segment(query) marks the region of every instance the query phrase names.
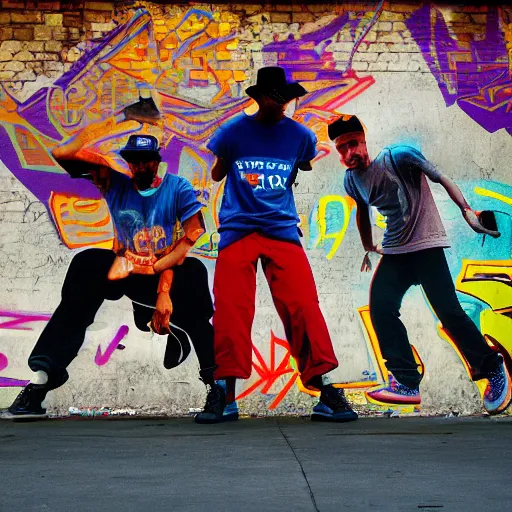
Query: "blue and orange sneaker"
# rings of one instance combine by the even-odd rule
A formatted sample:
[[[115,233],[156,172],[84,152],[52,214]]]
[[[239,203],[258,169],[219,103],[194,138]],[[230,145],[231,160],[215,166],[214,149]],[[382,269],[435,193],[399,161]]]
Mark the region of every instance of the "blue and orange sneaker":
[[[503,356],[499,354],[497,367],[493,371],[489,372],[483,377],[488,381],[483,396],[484,407],[487,412],[492,415],[498,414],[504,411],[509,405],[512,400],[512,379],[504,361]]]
[[[392,374],[389,374],[389,382],[382,385],[374,390],[365,392],[366,397],[369,401],[378,405],[419,405],[421,402],[421,398],[419,388],[410,388],[400,383],[394,378]]]

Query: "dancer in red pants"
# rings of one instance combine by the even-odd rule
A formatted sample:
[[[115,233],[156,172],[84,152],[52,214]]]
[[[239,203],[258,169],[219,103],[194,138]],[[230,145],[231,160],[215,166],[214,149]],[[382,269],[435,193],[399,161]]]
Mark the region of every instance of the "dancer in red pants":
[[[216,380],[226,380],[226,400],[221,399],[215,410],[206,410],[195,417],[198,423],[222,422],[224,405],[234,401],[236,379],[250,378],[252,367],[252,347],[251,332],[255,309],[257,263],[261,262],[278,313],[284,325],[291,352],[297,362],[303,383],[307,388],[321,391],[320,403],[314,408],[312,418],[316,420],[349,421],[358,419],[341,390],[325,383],[324,375],[338,366],[327,327],[319,306],[315,282],[308,260],[299,240],[298,219],[291,187],[298,169],[311,170],[310,162],[316,155],[316,137],[310,130],[284,115],[287,103],[307,93],[299,83],[287,83],[285,72],[281,67],[259,69],[257,85],[247,89],[247,94],[255,99],[259,106],[258,114],[250,116],[243,113],[217,131],[207,147],[218,157],[211,174],[215,181],[226,180],[222,205],[219,216],[221,237],[214,282],[215,311],[213,320],[217,369],[215,373]]]

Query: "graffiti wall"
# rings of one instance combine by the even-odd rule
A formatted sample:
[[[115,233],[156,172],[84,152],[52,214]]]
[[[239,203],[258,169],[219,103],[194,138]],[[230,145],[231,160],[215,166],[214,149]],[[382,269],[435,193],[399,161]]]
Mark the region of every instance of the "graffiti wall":
[[[369,151],[374,157],[385,145],[406,144],[417,148],[443,172],[455,180],[474,210],[494,210],[501,236],[498,240],[475,234],[463,220],[458,209],[439,185],[430,185],[452,246],[446,252],[460,302],[492,347],[502,352],[512,371],[512,82],[512,11],[507,7],[385,3],[299,6],[217,5],[162,5],[150,2],[96,3],[96,10],[83,10],[80,24],[61,1],[47,11],[24,10],[15,2],[0,11],[0,214],[1,218],[0,267],[0,407],[7,405],[32,375],[27,365],[28,355],[60,299],[62,283],[72,256],[89,247],[112,249],[115,233],[108,206],[95,186],[86,179],[71,179],[52,157],[52,148],[95,122],[113,120],[107,136],[88,131],[96,151],[115,172],[129,173],[118,152],[132,133],[147,133],[159,138],[168,173],[187,177],[203,207],[206,229],[192,253],[207,265],[211,285],[218,251],[218,214],[224,185],[212,181],[210,173],[214,158],[205,145],[218,128],[241,112],[256,112],[255,103],[244,93],[262,66],[280,65],[309,92],[287,113],[316,132],[319,152],[311,173],[300,173],[294,189],[304,245],[313,268],[319,296],[340,365],[330,376],[332,382],[346,389],[361,411],[420,413],[419,407],[376,404],[364,392],[386,383],[388,376],[367,306],[371,275],[360,271],[363,253],[355,221],[355,203],[343,188],[344,169],[327,134],[327,122],[342,114],[357,114],[366,126]],[[69,368],[70,382],[49,395],[47,402],[52,411],[65,412],[70,407],[108,407],[182,414],[201,406],[205,395],[194,354],[174,370],[164,370],[165,338],[136,329],[130,300],[106,301],[87,332],[85,344]],[[260,271],[253,336],[253,371],[250,380],[238,384],[239,407],[246,414],[308,413],[316,397],[303,386],[266,283]],[[468,377],[464,359],[430,308],[419,287],[413,287],[404,300],[402,317],[424,373],[422,412],[429,413],[480,412],[483,384],[474,385]],[[152,98],[161,115],[158,123],[127,122],[116,126],[114,116],[141,98]],[[374,216],[374,235],[382,236],[386,218]]]

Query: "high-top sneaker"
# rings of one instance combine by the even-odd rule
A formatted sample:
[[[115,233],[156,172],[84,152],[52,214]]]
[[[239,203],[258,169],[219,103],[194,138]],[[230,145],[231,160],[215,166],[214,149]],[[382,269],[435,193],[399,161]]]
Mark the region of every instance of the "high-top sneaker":
[[[1,415],[3,419],[39,419],[47,417],[46,410],[41,406],[49,390],[46,385],[36,384],[31,383],[24,387],[6,412]]]
[[[330,385],[322,388],[319,403],[313,408],[313,412],[311,416],[311,420],[315,421],[348,422],[357,420],[358,416],[347,400],[343,389]]]

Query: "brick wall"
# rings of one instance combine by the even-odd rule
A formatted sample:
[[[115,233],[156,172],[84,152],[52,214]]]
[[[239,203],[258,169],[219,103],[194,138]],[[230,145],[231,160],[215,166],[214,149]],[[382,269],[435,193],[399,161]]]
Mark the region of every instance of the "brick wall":
[[[53,80],[69,69],[82,53],[86,41],[101,37],[123,21],[126,10],[135,7],[146,7],[151,13],[156,23],[162,23],[178,10],[188,9],[188,4],[163,5],[151,2],[39,2],[2,0],[0,12],[0,79],[13,93],[22,95],[24,84],[40,79],[43,83]],[[260,53],[263,45],[312,32],[334,15],[350,12],[352,20],[364,16],[371,22],[376,4],[355,3],[306,5],[293,3],[280,5],[262,4],[222,4],[214,5],[215,10],[223,12],[222,18],[239,32],[239,51],[243,56],[248,70],[263,64]],[[361,39],[353,55],[354,43],[360,35],[352,33],[349,27],[341,30],[329,49],[341,70],[351,58],[351,68],[357,72],[429,72],[416,41],[403,22],[420,6],[416,3],[406,4],[386,2],[377,20]],[[485,34],[488,6],[467,5],[447,7],[446,17],[450,30],[461,40],[468,40],[476,34]]]

